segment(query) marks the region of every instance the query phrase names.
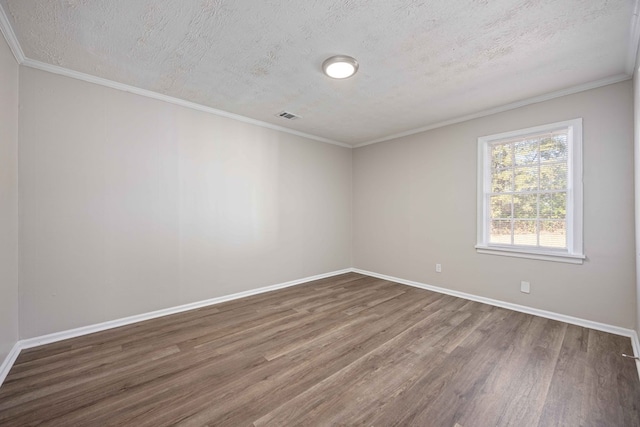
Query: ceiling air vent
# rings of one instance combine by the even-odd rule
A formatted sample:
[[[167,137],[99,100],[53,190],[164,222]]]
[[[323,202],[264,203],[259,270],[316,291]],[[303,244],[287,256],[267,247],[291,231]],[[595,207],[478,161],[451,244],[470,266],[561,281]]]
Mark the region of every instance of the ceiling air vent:
[[[301,118],[301,117],[297,115],[286,111],[283,111],[279,113],[278,112],[277,116],[290,120],[295,120]]]

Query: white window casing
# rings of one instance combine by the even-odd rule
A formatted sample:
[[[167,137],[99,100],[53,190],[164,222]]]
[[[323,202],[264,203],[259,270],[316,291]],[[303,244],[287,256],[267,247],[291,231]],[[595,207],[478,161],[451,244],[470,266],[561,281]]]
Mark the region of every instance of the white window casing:
[[[478,138],[477,219],[477,238],[476,251],[480,253],[578,264],[582,264],[585,257],[583,250],[583,194],[582,143],[582,118],[487,136]],[[542,141],[555,141],[556,136],[563,142],[566,134],[566,158],[542,160]],[[566,161],[566,185],[559,188],[543,188],[542,170],[556,166],[556,170],[564,170]],[[565,217],[541,216],[541,200],[546,197],[552,207],[554,194],[560,198],[566,197]],[[531,211],[531,201],[529,205],[529,215],[523,216],[522,212],[516,213],[516,199],[523,201],[526,197],[534,201],[535,211]],[[551,228],[564,225],[564,234],[555,236],[541,233],[543,223]],[[509,190],[497,190],[493,180],[500,175],[510,180]],[[497,202],[511,200],[503,205],[496,203],[497,208],[509,214],[492,217],[492,199]],[[516,222],[521,227],[533,227],[534,234],[520,234],[515,231]],[[500,147],[504,163],[494,167],[494,152],[500,151],[496,147]],[[527,173],[536,185],[529,184],[530,188],[518,189],[517,185],[527,179]],[[517,154],[516,150],[529,150],[529,162],[518,163],[518,159],[527,159],[525,155]],[[551,176],[565,176],[553,171]]]

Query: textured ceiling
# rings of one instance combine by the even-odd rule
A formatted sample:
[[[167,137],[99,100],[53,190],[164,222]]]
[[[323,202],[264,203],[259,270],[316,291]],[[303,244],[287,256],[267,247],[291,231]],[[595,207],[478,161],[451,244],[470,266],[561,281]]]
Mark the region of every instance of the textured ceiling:
[[[0,0],[3,8],[27,58],[48,63],[344,143],[358,144],[543,94],[626,73],[634,0],[306,0],[302,1],[252,0]],[[360,72],[350,79],[338,81],[324,77],[320,69],[323,60],[334,54],[350,54],[360,62]],[[301,115],[302,119],[290,121],[274,116],[283,109]]]

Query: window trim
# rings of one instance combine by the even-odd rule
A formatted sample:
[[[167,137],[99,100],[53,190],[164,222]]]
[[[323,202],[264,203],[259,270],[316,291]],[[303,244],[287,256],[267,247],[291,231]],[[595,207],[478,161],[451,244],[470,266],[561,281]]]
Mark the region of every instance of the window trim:
[[[583,174],[582,135],[582,118],[575,119],[548,124],[507,132],[485,136],[478,138],[477,203],[477,242],[475,246],[477,253],[570,263],[575,264],[582,264],[585,257],[583,249]],[[568,145],[569,155],[567,161],[568,169],[567,192],[567,250],[563,250],[489,243],[488,219],[490,215],[486,194],[490,189],[491,180],[490,176],[491,168],[489,164],[490,157],[488,149],[492,142],[519,137],[525,137],[532,134],[556,130],[568,127],[569,132]]]

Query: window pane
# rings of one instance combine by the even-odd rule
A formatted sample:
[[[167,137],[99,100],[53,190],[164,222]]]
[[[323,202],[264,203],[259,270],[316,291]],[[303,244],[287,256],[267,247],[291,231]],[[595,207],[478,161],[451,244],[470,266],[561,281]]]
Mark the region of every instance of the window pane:
[[[540,144],[540,157],[542,163],[553,161],[567,161],[568,146],[567,141],[567,133],[564,134],[556,135],[549,137],[543,139]]]
[[[509,192],[513,191],[513,170],[508,169],[506,170],[498,171],[494,171],[492,175],[492,193],[498,193]]]
[[[568,170],[566,162],[561,164],[542,165],[540,169],[540,190],[564,190],[567,186],[567,176]]]
[[[538,189],[538,169],[537,165],[532,167],[528,167],[520,168],[515,169],[515,182],[514,191],[518,192],[521,191],[532,191]]]
[[[526,165],[531,164],[538,163],[538,139],[534,139],[530,140],[523,140],[515,142],[514,143],[515,159],[516,165]]]
[[[491,196],[491,218],[511,218],[511,205],[513,196],[509,195],[500,195],[498,196]]]
[[[491,223],[490,235],[489,242],[496,244],[511,244],[511,220],[492,220]]]
[[[498,144],[491,147],[492,170],[498,169],[502,169],[506,168],[511,167],[513,163],[512,148],[512,144]]]
[[[540,222],[540,246],[556,248],[567,248],[566,229],[566,221],[554,221],[544,220]]]
[[[551,219],[566,219],[566,195],[565,191],[560,193],[540,194],[539,211],[540,218]]]
[[[575,119],[482,137],[478,137],[478,206],[478,252],[538,258],[540,254],[549,254],[549,259],[571,262],[579,262],[574,255],[583,255],[581,225],[583,216],[582,179],[579,175],[582,170],[582,119]],[[515,250],[504,250],[510,247]]]
[[[537,194],[527,194],[525,195],[516,195],[513,200],[514,206],[514,218],[526,218],[533,219],[537,218]]]
[[[514,220],[514,244],[519,245],[537,246],[537,229],[535,220]]]

